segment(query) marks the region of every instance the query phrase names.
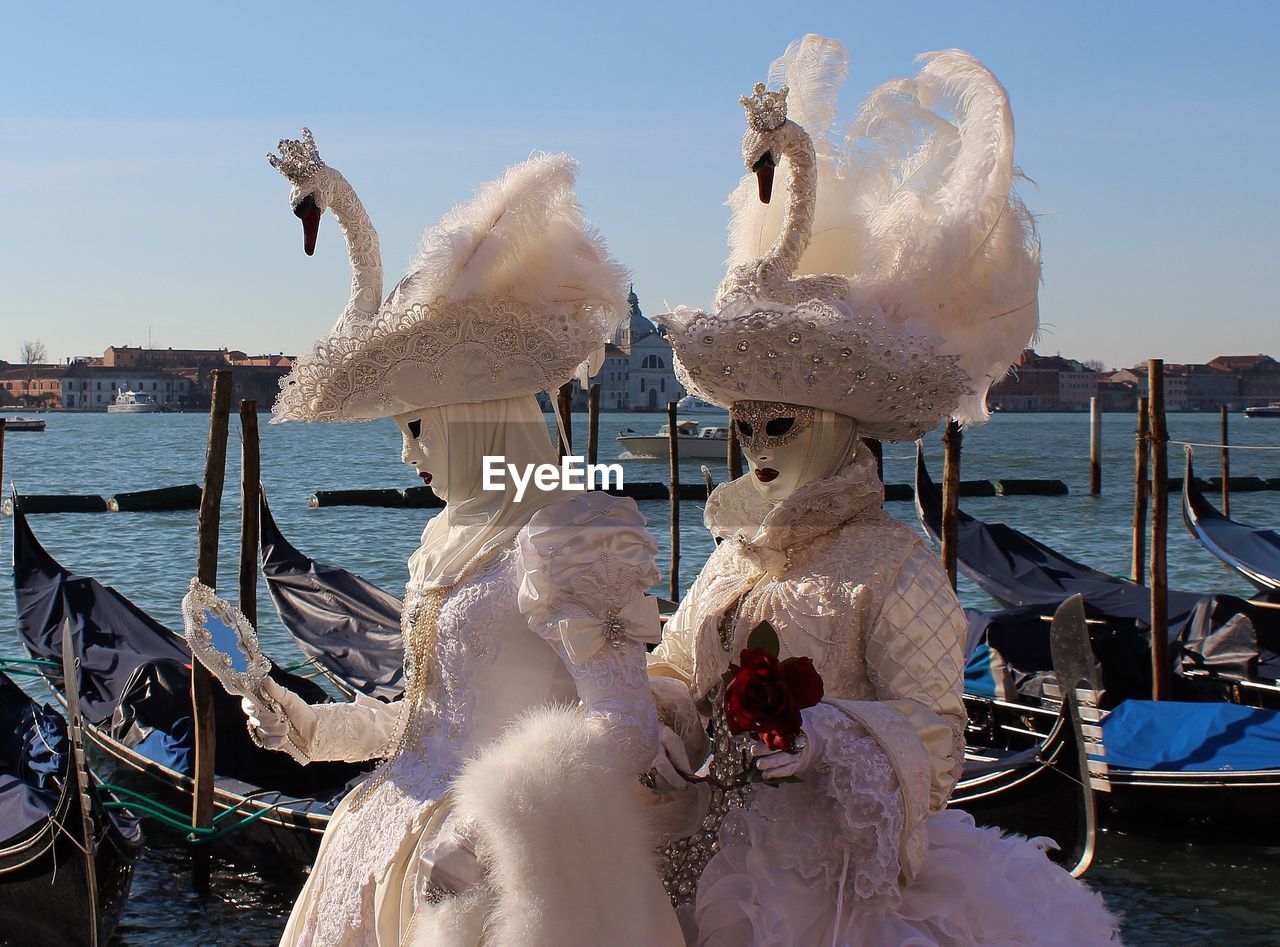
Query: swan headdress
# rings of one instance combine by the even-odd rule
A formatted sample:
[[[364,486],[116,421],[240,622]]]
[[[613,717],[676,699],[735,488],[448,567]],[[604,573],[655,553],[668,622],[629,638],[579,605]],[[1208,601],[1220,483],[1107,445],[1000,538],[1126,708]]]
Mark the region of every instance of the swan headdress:
[[[481,185],[473,199],[454,208],[426,233],[407,274],[381,305],[382,270],[376,233],[352,188],[338,172],[321,162],[310,132],[304,129],[302,141],[283,141],[271,162],[291,183],[294,210],[303,222],[307,253],[313,252],[318,221],[326,208],[332,209],[347,239],[353,274],[351,299],[332,330],[296,362],[284,380],[274,410],[275,420],[365,420],[442,405],[493,401],[555,389],[576,375],[584,379],[600,368],[604,345],[626,313],[627,270],[610,258],[603,240],[585,224],[574,192],[577,164],[565,154],[538,156],[509,168],[500,179]]]
[[[711,313],[681,307],[663,317],[674,349],[676,374],[692,394],[726,407],[741,399],[804,404],[856,418],[862,433],[893,441],[916,438],[950,414],[968,425],[987,420],[986,393],[1034,337],[1038,324],[1039,245],[1033,221],[1013,190],[1013,122],[1006,92],[979,61],[959,50],[926,54],[918,77],[889,82],[869,94],[855,122],[837,139],[833,136],[836,96],[848,73],[848,52],[836,41],[809,35],[792,43],[769,73],[777,93],[758,83],[752,96],[741,98],[747,119],[742,158],[757,180],[745,177],[730,199],[730,266]],[[781,166],[787,193],[783,208],[771,200],[774,167]]]

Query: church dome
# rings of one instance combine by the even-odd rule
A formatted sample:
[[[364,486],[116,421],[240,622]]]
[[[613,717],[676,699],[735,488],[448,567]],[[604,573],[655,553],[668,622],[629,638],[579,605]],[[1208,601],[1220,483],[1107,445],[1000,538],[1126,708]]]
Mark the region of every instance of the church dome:
[[[638,298],[634,291],[634,287],[630,286],[627,298],[629,322],[629,338],[632,343],[648,334],[658,331],[654,323],[644,316],[640,308]]]

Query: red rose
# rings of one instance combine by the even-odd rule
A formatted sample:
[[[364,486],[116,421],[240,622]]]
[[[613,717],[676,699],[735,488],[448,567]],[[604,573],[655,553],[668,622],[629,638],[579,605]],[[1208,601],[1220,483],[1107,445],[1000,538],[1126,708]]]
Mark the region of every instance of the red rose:
[[[823,696],[823,683],[809,657],[794,657],[781,661],[766,650],[748,648],[741,652],[741,665],[731,665],[723,699],[726,719],[731,734],[753,733],[771,749],[780,751],[790,745],[802,728],[801,710],[817,704]]]

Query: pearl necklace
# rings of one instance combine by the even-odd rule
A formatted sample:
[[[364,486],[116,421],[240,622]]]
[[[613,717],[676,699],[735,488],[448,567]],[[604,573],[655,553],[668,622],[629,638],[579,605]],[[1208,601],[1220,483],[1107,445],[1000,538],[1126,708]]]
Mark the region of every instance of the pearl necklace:
[[[424,723],[421,708],[425,704],[428,688],[431,683],[431,658],[439,633],[439,619],[444,604],[450,594],[498,551],[498,547],[477,553],[452,583],[431,588],[422,593],[421,606],[406,634],[405,648],[409,666],[408,683],[405,689],[395,727],[387,749],[374,773],[358,787],[352,798],[351,811],[357,811],[387,778],[396,759],[421,739]]]

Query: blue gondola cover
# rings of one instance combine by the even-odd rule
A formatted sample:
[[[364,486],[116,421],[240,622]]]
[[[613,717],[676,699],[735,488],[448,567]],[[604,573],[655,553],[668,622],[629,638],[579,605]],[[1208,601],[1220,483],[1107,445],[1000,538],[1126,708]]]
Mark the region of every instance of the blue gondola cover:
[[[1122,703],[1105,718],[1103,725],[1108,763],[1114,768],[1192,773],[1274,770],[1280,765],[1280,712],[1234,704],[1130,700]]]

